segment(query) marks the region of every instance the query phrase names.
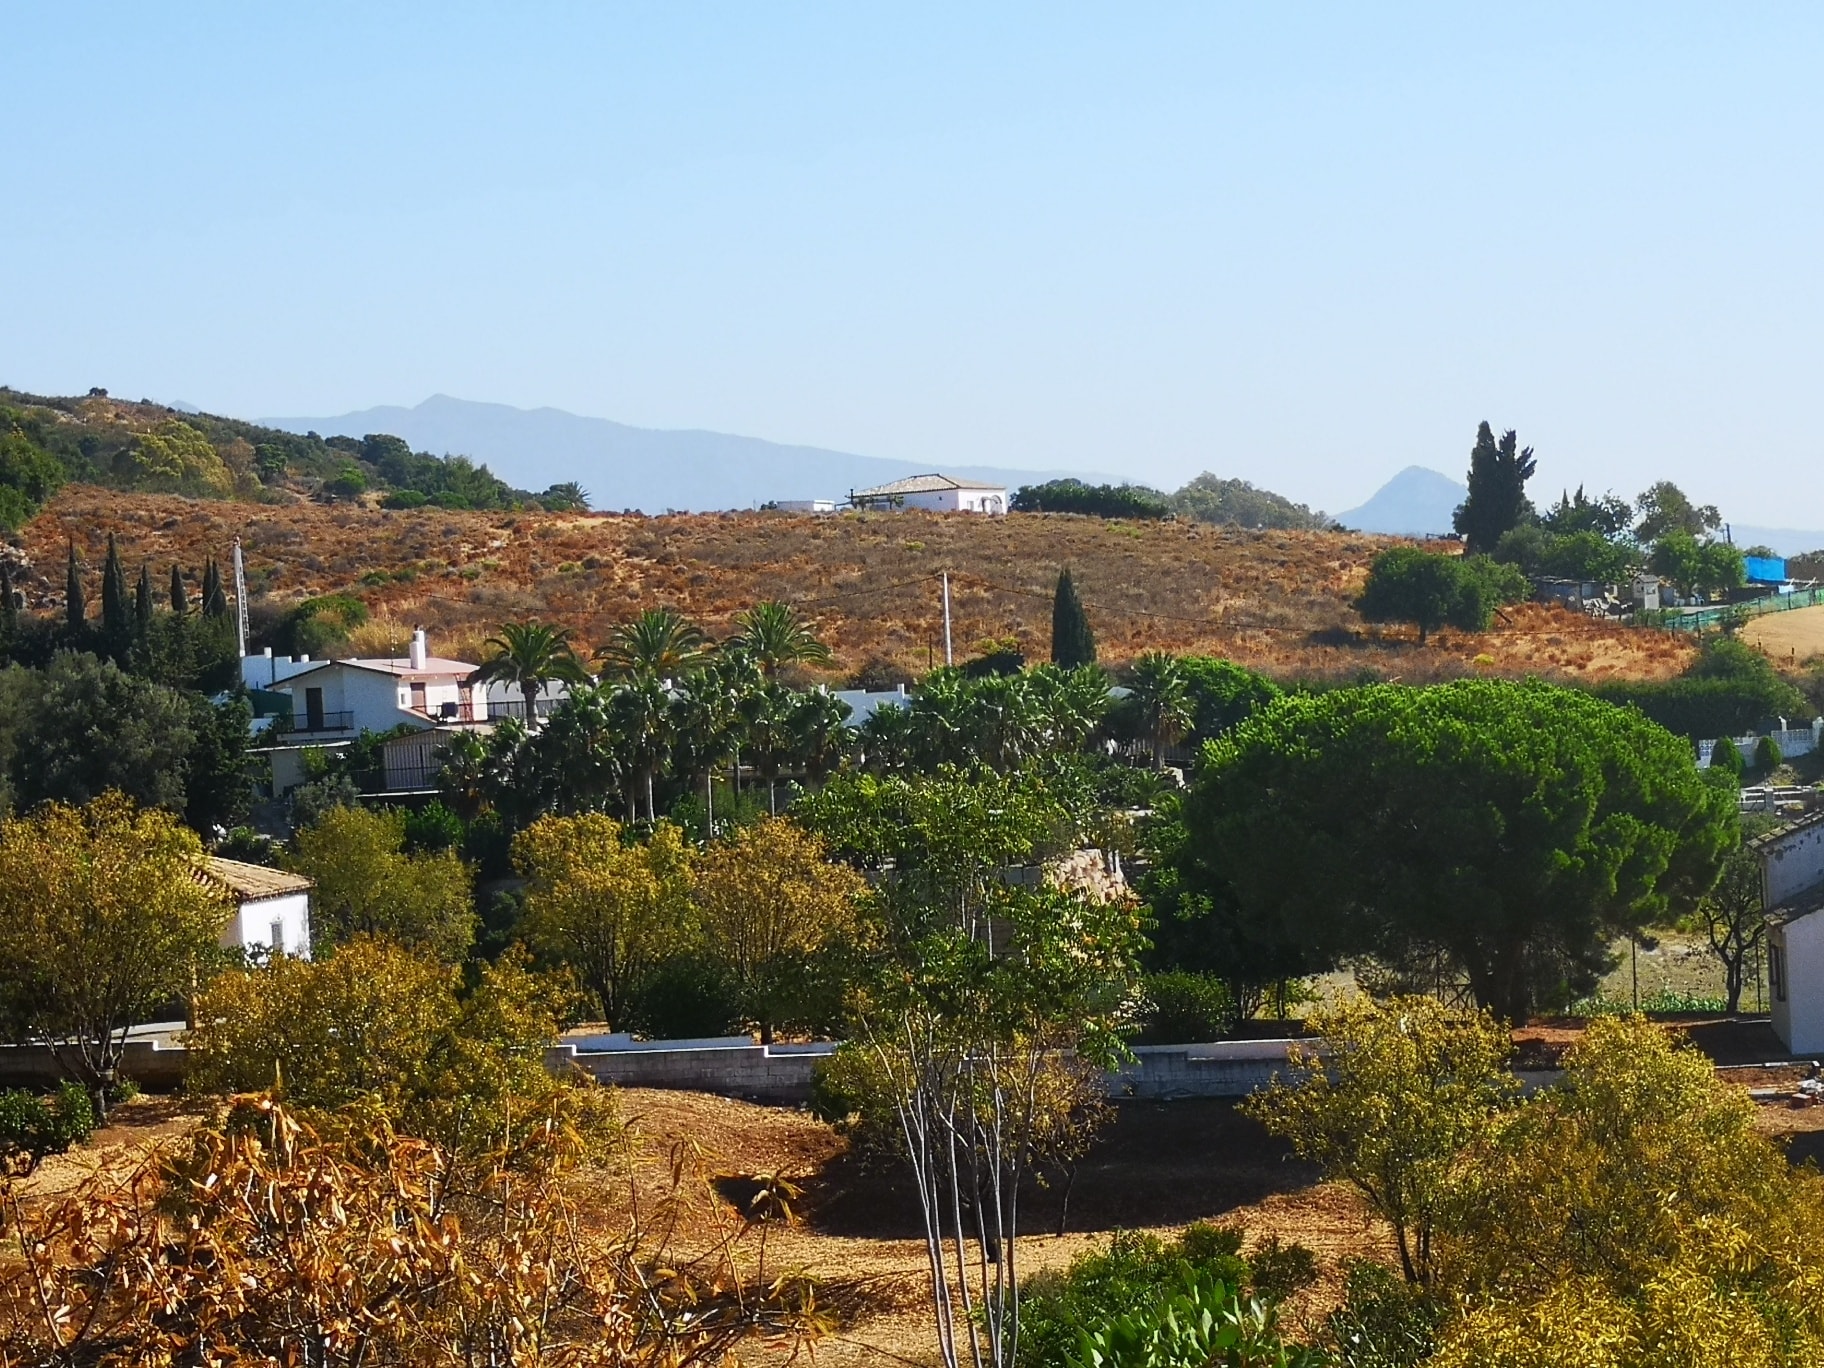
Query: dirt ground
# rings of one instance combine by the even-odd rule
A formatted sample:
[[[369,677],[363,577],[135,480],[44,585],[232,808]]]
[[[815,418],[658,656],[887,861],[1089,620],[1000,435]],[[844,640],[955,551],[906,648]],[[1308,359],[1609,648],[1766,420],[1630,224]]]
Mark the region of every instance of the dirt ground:
[[[800,1189],[791,1226],[769,1228],[764,1255],[767,1278],[800,1271],[818,1280],[820,1302],[840,1318],[838,1331],[817,1345],[817,1362],[847,1368],[886,1364],[931,1365],[935,1360],[916,1201],[892,1165],[863,1164],[840,1135],[804,1111],[687,1092],[629,1089],[619,1095],[632,1140],[634,1189],[657,1198],[669,1185],[674,1154],[684,1152],[705,1193],[699,1227],[681,1230],[681,1244],[711,1239],[728,1212],[741,1209],[761,1183],[782,1178]],[[1021,1255],[1026,1272],[1062,1267],[1121,1228],[1170,1234],[1199,1219],[1242,1225],[1251,1243],[1272,1235],[1309,1246],[1320,1258],[1320,1282],[1285,1311],[1295,1332],[1314,1327],[1340,1294],[1339,1264],[1349,1256],[1393,1257],[1384,1231],[1348,1188],[1328,1182],[1225,1100],[1121,1104],[1067,1188],[1055,1180],[1025,1203]],[[1808,1065],[1765,1066],[1781,1056],[1766,1022],[1694,1017],[1670,1021],[1725,1066],[1723,1077],[1757,1092],[1759,1128],[1798,1160],[1824,1161],[1824,1107],[1794,1105],[1796,1084],[1811,1071]],[[197,1124],[213,1104],[148,1096],[119,1107],[110,1125],[74,1153],[48,1160],[28,1182],[36,1195],[60,1193],[101,1167],[120,1173]],[[1575,1039],[1581,1022],[1538,1022],[1517,1035],[1517,1044],[1544,1063]],[[758,1345],[746,1355],[749,1363],[784,1362],[784,1351]],[[741,1245],[751,1273],[758,1240],[751,1231]]]
[[[1752,619],[1739,630],[1741,638],[1763,651],[1777,664],[1796,665],[1812,657],[1824,654],[1824,606],[1768,614]]]

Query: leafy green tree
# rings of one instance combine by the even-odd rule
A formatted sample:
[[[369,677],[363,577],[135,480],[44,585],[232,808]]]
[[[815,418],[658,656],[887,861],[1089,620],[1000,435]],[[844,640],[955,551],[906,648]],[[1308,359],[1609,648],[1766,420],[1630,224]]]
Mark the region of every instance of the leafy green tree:
[[[691,900],[692,859],[677,826],[659,823],[646,843],[624,843],[620,824],[598,813],[540,819],[514,838],[514,865],[527,880],[525,924],[532,944],[544,958],[568,967],[602,1019],[614,1027],[623,1027],[640,984],[662,959],[700,946],[700,933]]]
[[[1463,1151],[1486,1132],[1490,1120],[1513,1096],[1519,1086],[1506,1067],[1512,1046],[1508,1030],[1488,1015],[1455,1012],[1431,997],[1406,997],[1378,1005],[1360,998],[1312,1015],[1309,1023],[1326,1048],[1321,1052],[1294,1045],[1289,1053],[1287,1073],[1242,1105],[1244,1110],[1290,1141],[1296,1152],[1356,1189],[1391,1229],[1407,1281],[1426,1286],[1436,1279],[1440,1254],[1435,1237],[1452,1198]]]
[[[864,970],[845,1050],[871,1079],[866,1109],[896,1124],[900,1151],[920,1196],[941,1360],[1011,1368],[1019,1357],[1019,1202],[1023,1182],[1045,1155],[1067,1151],[1083,1141],[1088,1100],[1079,1068],[1107,1067],[1121,1054],[1118,1030],[1135,992],[1139,928],[1130,908],[1012,887],[1000,873],[1018,851],[1034,852],[1058,837],[1045,800],[1018,781],[986,779],[979,785],[948,773],[924,781],[839,780],[805,803],[814,826],[841,833],[831,839],[869,860],[893,858],[897,874],[877,886],[867,912],[877,930],[863,940],[877,949]]]
[[[1746,583],[1746,566],[1740,550],[1726,543],[1708,540],[1699,541],[1681,528],[1664,532],[1655,542],[1648,564],[1653,572],[1672,582],[1687,594],[1709,595],[1741,587]]]
[[[1096,663],[1096,648],[1094,634],[1076,590],[1070,570],[1066,568],[1060,571],[1054,594],[1052,618],[1051,663],[1067,669]]]
[[[1674,483],[1661,481],[1652,485],[1637,498],[1635,507],[1639,520],[1634,530],[1635,537],[1643,545],[1655,545],[1669,533],[1681,532],[1694,540],[1704,538],[1721,526],[1721,516],[1715,505],[1696,506]]]
[[[291,866],[314,881],[313,938],[323,950],[361,935],[386,937],[454,961],[460,960],[473,940],[475,927],[470,871],[454,851],[407,853],[405,814],[398,812],[377,812],[357,807],[336,806],[297,833]]]
[[[704,656],[706,645],[702,631],[669,607],[645,610],[636,619],[619,627],[600,649],[599,658],[606,672],[618,678],[658,680],[680,676]]]
[[[1720,1081],[1710,1059],[1641,1017],[1597,1020],[1566,1056],[1563,1081],[1512,1110],[1462,1157],[1462,1181],[1444,1242],[1444,1290],[1458,1312],[1441,1329],[1436,1368],[1519,1368],[1540,1364],[1601,1364],[1621,1368],[1700,1368],[1713,1364],[1796,1365],[1824,1360],[1824,1313],[1814,1292],[1824,1271],[1815,1232],[1824,1220],[1824,1182],[1757,1131],[1755,1104],[1745,1089]]]
[[[1067,478],[1021,487],[1014,492],[1009,505],[1011,511],[1033,513],[1066,513],[1111,518],[1161,519],[1171,516],[1171,506],[1166,496],[1156,490],[1136,485],[1089,485],[1077,479]]]
[[[33,441],[16,423],[8,422],[5,414],[0,414],[0,421],[8,429],[0,435],[0,529],[15,530],[28,521],[65,480],[66,474],[61,461]]]
[[[10,777],[15,799],[23,807],[49,800],[81,805],[115,789],[143,805],[184,812],[196,733],[194,704],[184,693],[135,677],[92,655],[63,652],[45,670],[25,672]]]
[[[1209,472],[1203,472],[1169,497],[1171,509],[1179,515],[1201,522],[1258,529],[1324,530],[1335,525],[1327,515],[1267,490],[1257,488],[1245,480],[1220,478]]]
[[[208,437],[194,426],[173,418],[140,435],[128,455],[125,474],[132,487],[144,490],[224,498],[233,495],[233,477]]]
[[[515,1121],[532,1113],[561,1085],[544,1067],[545,1050],[556,1035],[569,993],[560,981],[528,972],[520,951],[480,967],[475,987],[464,991],[462,970],[430,954],[361,935],[314,962],[282,955],[257,968],[229,972],[214,979],[196,1005],[197,1027],[187,1036],[189,1088],[204,1093],[275,1091],[294,1106],[323,1111],[363,1104],[416,1135],[468,1153],[499,1142]]]
[[[1406,545],[1382,551],[1372,562],[1364,589],[1355,606],[1367,621],[1409,622],[1418,627],[1420,645],[1425,644],[1430,633],[1447,624],[1465,631],[1486,631],[1498,604],[1526,596],[1526,581],[1512,569],[1482,556],[1455,556],[1428,552]]]
[[[574,653],[568,629],[534,622],[503,624],[498,634],[486,642],[492,653],[470,676],[470,683],[500,681],[519,688],[524,699],[524,717],[529,727],[536,724],[538,695],[547,684],[557,682],[575,685],[589,683],[588,673]]]
[[[782,667],[791,664],[830,665],[831,653],[789,603],[768,600],[746,610],[736,618],[736,631],[726,644],[732,649],[742,652],[758,665],[766,679],[774,679]]]
[[[1628,536],[1634,518],[1633,507],[1627,500],[1608,492],[1596,499],[1588,499],[1581,484],[1573,496],[1567,491],[1561,492],[1560,501],[1540,516],[1540,522],[1548,532],[1560,536],[1592,531],[1605,541],[1614,542]]]
[[[703,927],[706,951],[726,967],[747,1016],[760,1028],[762,1043],[772,1043],[774,1026],[791,1023],[818,953],[852,935],[865,882],[851,867],[830,861],[822,839],[785,819],[767,818],[707,845],[696,859],[691,894]]]
[[[189,611],[188,597],[180,567],[173,562],[170,573],[169,592],[169,606],[172,612],[181,617],[187,615]]]
[[[1280,696],[1283,690],[1269,678],[1224,659],[1212,657],[1186,656],[1178,660],[1191,702],[1191,732],[1199,744],[1236,726]]]
[[[1210,745],[1183,808],[1186,841],[1174,852],[1181,893],[1233,908],[1246,923],[1293,928],[1334,954],[1377,954],[1397,964],[1424,946],[1440,951],[1465,979],[1478,1004],[1517,1022],[1561,984],[1586,989],[1608,965],[1612,939],[1686,906],[1712,884],[1736,831],[1733,799],[1700,777],[1688,745],[1637,715],[1578,692],[1533,681],[1464,680],[1422,689],[1385,685],[1284,698]]]
[[[116,792],[79,807],[50,802],[26,817],[0,821],[0,1005],[26,1038],[42,1040],[52,1048],[65,1072],[87,1087],[103,1115],[124,1053],[127,1031],[188,990],[197,967],[212,955],[230,908],[194,876],[204,852],[196,837],[167,812],[140,808]]]
[[[1468,555],[1492,552],[1503,535],[1524,521],[1533,511],[1524,489],[1536,466],[1531,448],[1519,449],[1516,431],[1510,429],[1497,442],[1487,421],[1480,425],[1468,472],[1468,495],[1452,516],[1455,530],[1464,536]]]
[[[1747,968],[1765,942],[1766,927],[1759,856],[1747,843],[1737,846],[1726,858],[1716,884],[1698,901],[1695,917],[1701,924],[1711,951],[1725,968],[1726,1011],[1732,1016],[1739,1011]]]

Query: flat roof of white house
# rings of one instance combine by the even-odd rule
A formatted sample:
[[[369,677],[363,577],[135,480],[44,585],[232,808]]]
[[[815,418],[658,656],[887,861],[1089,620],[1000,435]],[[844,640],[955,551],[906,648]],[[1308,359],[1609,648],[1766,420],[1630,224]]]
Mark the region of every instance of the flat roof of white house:
[[[908,477],[879,486],[854,492],[854,498],[880,497],[941,492],[949,490],[982,490],[1006,492],[1006,485],[965,480],[936,473]]]

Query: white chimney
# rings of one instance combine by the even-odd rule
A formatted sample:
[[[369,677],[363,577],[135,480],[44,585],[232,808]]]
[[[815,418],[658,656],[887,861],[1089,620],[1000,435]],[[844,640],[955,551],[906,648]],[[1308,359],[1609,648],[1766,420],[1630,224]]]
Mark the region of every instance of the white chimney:
[[[412,634],[410,649],[410,667],[415,670],[425,670],[428,659],[428,645],[426,633],[422,628],[416,628]]]

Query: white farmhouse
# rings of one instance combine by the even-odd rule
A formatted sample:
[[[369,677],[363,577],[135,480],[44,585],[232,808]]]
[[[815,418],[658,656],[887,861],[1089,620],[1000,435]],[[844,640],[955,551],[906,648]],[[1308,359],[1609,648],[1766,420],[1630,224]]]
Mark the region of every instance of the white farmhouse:
[[[1761,864],[1763,906],[1767,916],[1768,970],[1772,1026],[1783,1043],[1795,1054],[1824,1053],[1824,812],[1813,813],[1750,842]]]
[[[218,942],[224,948],[282,954],[305,959],[311,958],[309,895],[314,883],[303,876],[258,865],[212,856],[197,868],[197,880],[227,893],[235,909]]]
[[[858,508],[897,510],[914,509],[942,512],[968,512],[1001,516],[1009,511],[1009,492],[1006,487],[961,479],[935,473],[909,477],[873,488],[852,492],[850,504]]]
[[[406,657],[314,660],[274,656],[271,652],[242,658],[242,679],[247,686],[289,701],[289,719],[267,733],[275,743],[264,751],[271,761],[275,794],[287,792],[303,780],[302,756],[309,749],[339,749],[364,733],[385,734],[403,727],[416,730],[487,725],[492,703],[503,712],[514,708],[505,698],[491,700],[489,686],[469,679],[477,668],[473,663],[430,655],[425,631],[415,630]]]

